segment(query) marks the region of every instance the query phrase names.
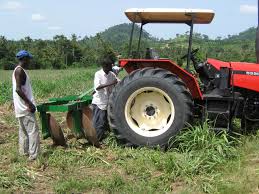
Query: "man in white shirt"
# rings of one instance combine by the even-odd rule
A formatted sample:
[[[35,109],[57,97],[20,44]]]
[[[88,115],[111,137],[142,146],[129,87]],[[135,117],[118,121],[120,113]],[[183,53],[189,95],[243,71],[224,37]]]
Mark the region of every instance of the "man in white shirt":
[[[30,53],[24,50],[20,50],[16,56],[19,62],[13,73],[12,77],[13,91],[13,99],[15,111],[15,115],[19,122],[19,154],[29,156],[29,160],[34,160],[37,158],[40,148],[39,131],[37,123],[35,116],[36,107],[33,95],[30,79],[26,71],[30,63],[32,56]]]
[[[112,71],[117,77],[118,75],[123,69],[124,68],[119,67],[118,62],[119,61],[115,62],[115,63],[112,68]]]
[[[105,132],[105,131],[109,129],[109,126],[107,116],[107,109],[109,97],[112,91],[113,87],[117,84],[118,80],[116,76],[112,71],[113,62],[112,60],[108,58],[104,58],[101,63],[102,67],[103,68],[95,73],[94,82],[94,87],[95,91],[92,102],[93,108],[93,124],[97,134],[98,139],[101,140],[103,139]]]

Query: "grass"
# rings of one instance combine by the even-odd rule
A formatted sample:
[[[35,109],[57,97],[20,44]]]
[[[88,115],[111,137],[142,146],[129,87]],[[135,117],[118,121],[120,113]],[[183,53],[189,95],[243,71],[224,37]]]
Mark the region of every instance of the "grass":
[[[0,71],[1,90],[0,97],[1,101],[0,110],[1,114],[0,121],[0,193],[22,192],[41,193],[51,192],[60,193],[259,193],[259,135],[243,136],[230,136],[224,132],[217,135],[211,131],[208,125],[194,127],[184,130],[181,134],[171,141],[169,150],[165,152],[158,149],[137,148],[139,149],[124,148],[117,143],[113,134],[104,140],[106,147],[100,150],[89,146],[82,140],[78,140],[69,137],[69,131],[65,128],[69,148],[53,147],[50,140],[41,140],[41,154],[35,163],[30,163],[23,157],[18,156],[17,149],[17,123],[9,109],[11,94],[10,90],[11,84],[10,76],[12,72],[6,71]],[[50,97],[77,94],[92,87],[92,80],[96,68],[80,69],[55,71],[50,70],[30,71],[34,92],[38,102],[46,100]],[[6,87],[1,87],[3,82]],[[65,119],[60,118],[60,123]]]
[[[79,94],[88,89],[92,87],[92,82],[94,75],[95,70],[96,72],[96,67],[92,67],[87,70],[83,69],[56,70],[31,70],[29,73],[32,80],[32,85],[35,97],[39,103],[40,102],[51,97],[58,97],[73,94]],[[12,88],[11,81],[12,71],[4,71],[0,70],[0,81],[1,85],[0,92],[0,103],[3,103],[12,99]]]

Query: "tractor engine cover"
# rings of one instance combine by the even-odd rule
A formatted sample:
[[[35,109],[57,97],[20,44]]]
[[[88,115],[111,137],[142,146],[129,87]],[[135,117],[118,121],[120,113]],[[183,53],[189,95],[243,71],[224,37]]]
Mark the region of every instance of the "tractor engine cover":
[[[236,87],[254,91],[259,92],[259,65],[254,63],[236,62],[227,62],[221,61],[214,59],[209,59],[208,58],[207,63],[212,66],[217,70],[220,71],[220,68],[225,67],[231,69],[232,73],[232,75],[230,81],[230,85]]]

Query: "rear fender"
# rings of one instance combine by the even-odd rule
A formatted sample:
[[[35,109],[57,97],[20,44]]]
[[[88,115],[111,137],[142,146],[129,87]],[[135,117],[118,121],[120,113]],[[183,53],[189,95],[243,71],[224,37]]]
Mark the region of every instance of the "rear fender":
[[[193,99],[201,100],[203,99],[201,91],[198,83],[196,77],[182,68],[180,67],[174,62],[167,59],[152,60],[148,59],[124,59],[120,60],[120,66],[124,68],[129,75],[132,71],[139,69],[142,69],[148,67],[160,68],[165,69],[175,74],[180,78],[181,78],[186,85],[189,89],[192,95]]]

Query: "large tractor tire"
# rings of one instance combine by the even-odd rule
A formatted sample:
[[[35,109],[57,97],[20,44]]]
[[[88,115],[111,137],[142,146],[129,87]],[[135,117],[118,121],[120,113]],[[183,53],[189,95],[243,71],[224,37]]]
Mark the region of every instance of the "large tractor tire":
[[[157,146],[164,147],[168,145],[170,138],[174,137],[179,131],[185,127],[185,124],[189,123],[192,117],[192,111],[193,103],[191,94],[183,82],[177,76],[166,70],[158,68],[146,68],[144,69],[135,71],[123,79],[114,89],[110,97],[108,109],[109,122],[115,133],[119,141],[127,146],[135,147],[138,146],[144,146],[153,147]]]

